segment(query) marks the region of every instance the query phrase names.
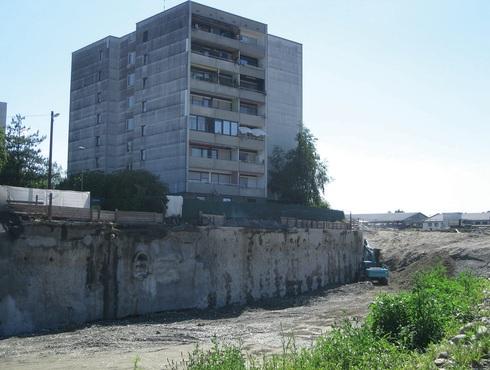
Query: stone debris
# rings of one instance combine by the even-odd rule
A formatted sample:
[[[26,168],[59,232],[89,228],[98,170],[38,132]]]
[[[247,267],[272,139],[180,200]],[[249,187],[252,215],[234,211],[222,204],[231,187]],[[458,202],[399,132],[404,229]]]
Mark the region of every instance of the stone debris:
[[[447,360],[443,358],[437,358],[434,362],[435,365],[439,367],[440,367],[446,364]]]
[[[452,338],[451,338],[450,342],[454,343],[455,344],[456,344],[465,339],[466,337],[466,335],[464,334],[459,334],[457,335]]]
[[[461,334],[465,334],[469,329],[471,329],[477,325],[477,323],[475,322],[471,322],[466,324],[460,329],[459,333]]]
[[[488,328],[485,326],[479,326],[477,329],[476,335],[476,339],[480,339],[483,336],[488,333]]]

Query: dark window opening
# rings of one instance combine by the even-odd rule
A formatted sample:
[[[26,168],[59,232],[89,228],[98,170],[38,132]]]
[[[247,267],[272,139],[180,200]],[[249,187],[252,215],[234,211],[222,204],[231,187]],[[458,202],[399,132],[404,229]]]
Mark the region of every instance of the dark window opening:
[[[192,115],[190,117],[190,129],[192,130],[225,135],[234,136],[238,136],[238,123],[231,121],[216,119],[208,117]]]
[[[223,110],[232,111],[233,107],[232,100],[228,99],[217,98],[209,96],[195,94],[191,94],[191,104],[199,106]]]
[[[143,40],[141,41],[146,42],[149,40],[149,31],[147,30],[143,32]]]
[[[230,61],[234,61],[235,59],[232,52],[226,50],[205,46],[201,44],[196,43],[192,43],[192,47],[191,48],[192,52],[200,54],[206,56],[214,58],[227,60]]]
[[[262,92],[264,92],[264,80],[244,75],[240,75],[240,87],[246,89]]]
[[[258,115],[258,108],[257,104],[242,102],[240,104],[240,112],[243,113],[251,115]]]
[[[253,66],[258,67],[258,59],[256,58],[250,57],[243,55],[240,56],[240,61],[239,61],[241,65],[249,65]]]

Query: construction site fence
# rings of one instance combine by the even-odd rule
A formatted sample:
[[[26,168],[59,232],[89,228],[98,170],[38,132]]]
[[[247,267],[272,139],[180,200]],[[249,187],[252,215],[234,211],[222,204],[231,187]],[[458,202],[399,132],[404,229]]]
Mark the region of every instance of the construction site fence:
[[[185,199],[183,204],[182,217],[185,222],[197,222],[202,214],[215,215],[222,215],[225,219],[230,220],[248,219],[251,220],[269,220],[279,222],[284,218],[304,220],[336,222],[344,220],[344,212],[336,210],[321,208],[306,207],[301,205],[277,203],[273,202],[255,203],[223,202],[209,200]]]
[[[162,223],[164,219],[162,213],[148,212],[124,211],[114,210],[116,211],[110,211],[86,208],[80,208],[56,206],[12,203],[8,205],[11,210],[20,215],[24,215],[30,217],[36,217],[46,219],[65,219],[75,221],[94,221],[109,222],[135,224],[139,223],[143,224],[152,223]]]
[[[258,204],[209,202],[185,199],[184,203],[182,217],[177,220],[164,218],[163,213],[149,212],[125,211],[116,210],[114,211],[102,210],[94,208],[84,208],[66,207],[22,202],[20,203],[11,202],[8,207],[17,214],[32,218],[55,219],[62,219],[75,221],[112,222],[123,224],[139,224],[166,223],[173,221],[177,224],[181,221],[200,225],[207,224],[244,226],[249,225],[259,226],[263,225],[296,227],[303,228],[338,229],[347,229],[352,228],[352,224],[343,222],[344,218],[344,212],[335,210],[312,208],[294,205],[288,205],[269,203]]]

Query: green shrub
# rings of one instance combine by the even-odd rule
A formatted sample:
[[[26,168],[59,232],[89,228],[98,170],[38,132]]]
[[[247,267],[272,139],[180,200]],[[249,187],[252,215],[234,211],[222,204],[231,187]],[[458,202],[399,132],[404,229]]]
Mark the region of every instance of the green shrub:
[[[193,352],[189,354],[189,358],[185,363],[186,368],[190,370],[213,370],[217,369],[228,370],[242,370],[246,369],[246,363],[245,358],[240,347],[231,345],[220,345],[215,337],[212,341],[212,349],[205,351],[197,347]]]
[[[456,278],[449,278],[444,267],[439,266],[430,271],[418,274],[415,279],[414,288],[409,292],[380,295],[371,306],[367,321],[373,333],[378,336],[384,337],[391,342],[409,349],[424,350],[430,344],[441,340],[447,333],[451,333],[462,323],[471,320],[476,312],[476,304],[482,300],[482,280],[466,273],[460,275]]]

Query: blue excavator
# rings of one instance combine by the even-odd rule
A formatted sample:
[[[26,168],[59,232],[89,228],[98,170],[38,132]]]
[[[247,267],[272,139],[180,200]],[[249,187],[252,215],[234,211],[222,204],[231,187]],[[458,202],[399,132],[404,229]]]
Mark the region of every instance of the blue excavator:
[[[389,269],[380,260],[380,249],[371,247],[368,241],[365,238],[364,243],[364,252],[361,273],[361,280],[367,280],[377,282],[382,285],[387,285],[389,277]]]

